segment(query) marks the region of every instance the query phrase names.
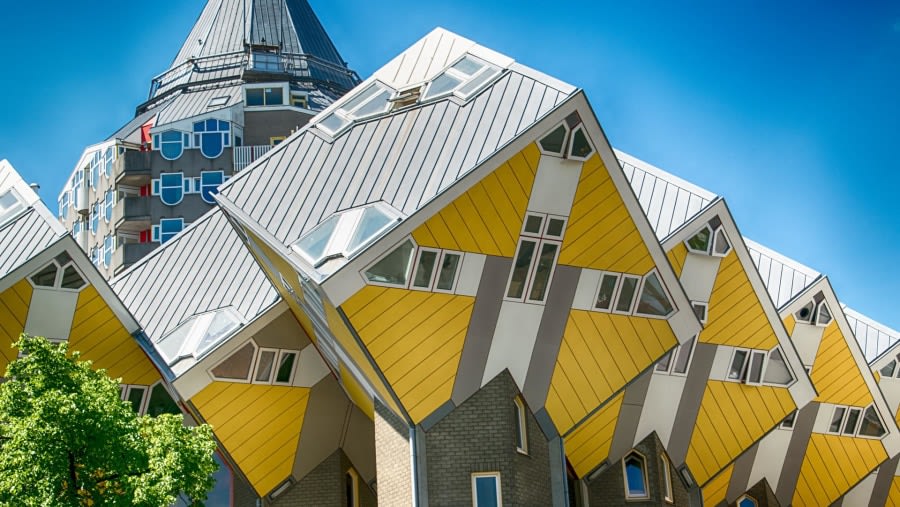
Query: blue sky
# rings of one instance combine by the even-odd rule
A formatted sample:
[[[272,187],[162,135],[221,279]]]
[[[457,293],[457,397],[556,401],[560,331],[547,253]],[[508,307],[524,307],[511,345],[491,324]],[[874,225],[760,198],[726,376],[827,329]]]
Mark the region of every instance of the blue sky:
[[[900,330],[900,314],[895,298],[900,287],[900,225],[900,171],[896,150],[900,135],[900,2],[871,1],[863,9],[842,2],[697,0],[680,6],[673,2],[542,2],[523,0],[433,2],[400,0],[365,2],[309,0],[349,65],[365,77],[437,25],[445,27],[585,90],[612,145],[725,197],[745,235],[829,275],[839,297],[852,307]],[[43,199],[52,204],[85,146],[103,140],[128,120],[147,95],[150,79],[167,68],[202,8],[203,0],[117,3],[50,1],[35,9],[27,1],[4,5],[6,23],[0,24],[0,58],[7,63],[0,80],[0,158],[7,158],[28,180],[41,183]]]

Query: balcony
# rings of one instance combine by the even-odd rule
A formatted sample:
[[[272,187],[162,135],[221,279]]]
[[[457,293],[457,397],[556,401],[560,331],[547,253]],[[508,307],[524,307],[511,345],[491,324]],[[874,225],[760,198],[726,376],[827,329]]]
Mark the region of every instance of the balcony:
[[[234,164],[234,169],[235,173],[239,172],[270,151],[274,147],[270,145],[259,145],[255,146],[242,146],[233,148]]]
[[[142,197],[126,197],[119,200],[116,204],[113,211],[113,220],[116,230],[126,232],[138,232],[147,230],[151,227],[150,204],[150,197],[144,196]]]
[[[115,162],[114,168],[115,180],[117,184],[122,184],[134,186],[142,186],[150,183],[151,175],[151,153],[131,149],[127,149],[124,153],[119,155]]]
[[[126,243],[119,246],[113,253],[112,265],[115,274],[119,273],[145,256],[160,245],[157,243]]]

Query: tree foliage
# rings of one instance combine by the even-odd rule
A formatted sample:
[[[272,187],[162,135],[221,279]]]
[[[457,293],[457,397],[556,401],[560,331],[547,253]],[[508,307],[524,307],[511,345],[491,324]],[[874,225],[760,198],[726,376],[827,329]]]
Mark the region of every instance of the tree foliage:
[[[129,402],[120,400],[120,386],[102,370],[93,370],[89,361],[80,361],[78,352],[68,353],[66,344],[54,345],[43,339],[23,335],[16,345],[26,354],[9,365],[5,381],[0,386],[0,506],[170,506],[181,492],[195,500],[204,499],[214,482],[210,475],[217,469],[213,457],[215,445],[209,426],[188,427],[183,424],[183,415],[165,414],[155,417],[137,415]]]

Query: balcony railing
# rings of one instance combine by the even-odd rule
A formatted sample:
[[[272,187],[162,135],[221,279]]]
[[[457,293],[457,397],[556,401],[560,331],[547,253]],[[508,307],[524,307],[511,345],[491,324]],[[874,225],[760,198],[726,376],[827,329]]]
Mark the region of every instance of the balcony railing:
[[[233,151],[234,157],[234,169],[235,173],[239,172],[264,155],[272,149],[272,146],[268,145],[259,145],[255,146],[245,146],[235,147]]]

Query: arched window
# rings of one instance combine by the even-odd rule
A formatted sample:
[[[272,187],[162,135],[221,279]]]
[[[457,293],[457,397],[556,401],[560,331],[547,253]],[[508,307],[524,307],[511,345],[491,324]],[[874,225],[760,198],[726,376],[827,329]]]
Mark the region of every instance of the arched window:
[[[623,460],[623,469],[625,493],[627,499],[645,499],[649,498],[649,491],[647,477],[646,460],[644,456],[635,451],[631,451]]]
[[[203,155],[210,159],[214,159],[221,155],[225,147],[230,146],[230,123],[214,119],[208,119],[204,121],[194,123],[193,127],[194,135],[194,145],[199,146]]]
[[[168,160],[175,160],[181,157],[185,144],[185,137],[181,132],[174,130],[168,130],[161,133],[158,138],[159,140],[159,149],[162,156]]]
[[[214,195],[218,193],[218,187],[224,183],[224,171],[205,171],[201,173],[201,181],[200,190],[201,198],[206,202],[210,204],[215,204]]]
[[[183,177],[183,173],[164,173],[160,175],[159,194],[163,203],[172,206],[179,204],[182,200],[184,192]]]

